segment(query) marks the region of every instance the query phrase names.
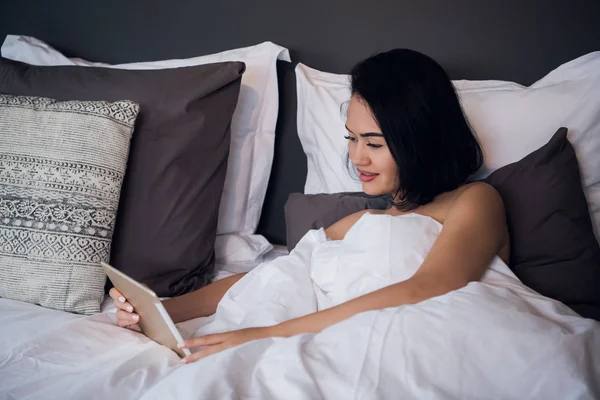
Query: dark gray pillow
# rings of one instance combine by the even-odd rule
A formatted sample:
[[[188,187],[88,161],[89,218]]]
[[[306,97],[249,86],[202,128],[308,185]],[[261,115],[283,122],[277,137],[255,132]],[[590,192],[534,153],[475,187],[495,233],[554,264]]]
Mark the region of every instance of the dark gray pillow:
[[[579,167],[575,152],[567,137],[567,128],[560,128],[548,143],[519,161],[500,168],[484,180],[497,189],[504,201],[511,240],[511,268],[522,282],[541,294],[562,302],[583,316],[600,320],[600,247],[594,234],[587,202],[582,188]]]
[[[361,192],[348,193],[320,194],[308,195],[297,193],[292,193],[285,204],[286,238],[287,249],[291,251],[305,234],[312,229],[326,228],[344,217],[365,209],[385,209],[391,206],[391,196],[369,196]]]
[[[72,66],[34,66],[0,58],[0,93],[15,95],[48,97],[60,100],[97,100],[112,101],[126,99],[139,103],[140,109],[132,139],[129,158],[122,188],[111,252],[111,262],[115,267],[146,284],[160,296],[176,296],[199,288],[211,281],[214,268],[214,245],[219,205],[223,189],[230,143],[230,123],[237,103],[241,80],[246,65],[240,62],[228,62],[161,70],[126,70]]]

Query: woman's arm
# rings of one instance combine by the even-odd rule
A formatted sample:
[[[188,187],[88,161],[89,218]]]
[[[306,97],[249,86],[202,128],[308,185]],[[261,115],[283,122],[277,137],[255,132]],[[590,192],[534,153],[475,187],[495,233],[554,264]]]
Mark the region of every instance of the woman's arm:
[[[479,280],[493,258],[508,241],[504,207],[501,198],[494,188],[485,184],[473,184],[459,196],[447,214],[440,234],[418,271],[409,279],[367,294],[329,309],[281,323],[271,328],[273,336],[290,336],[300,333],[319,332],[329,326],[362,312],[415,303],[459,289],[472,281]]]
[[[163,300],[162,302],[166,310],[176,324],[193,318],[208,316],[215,313],[218,304],[226,292],[240,279],[246,274],[242,273],[214,282],[202,288],[190,293],[180,296]],[[116,316],[118,326],[140,331],[138,324],[140,317],[136,312],[134,308],[116,288],[110,288],[109,295],[113,298],[114,304],[117,309]]]
[[[437,280],[435,276],[428,277],[416,275],[408,280],[391,285],[367,294],[334,307],[298,318],[286,321],[269,328],[270,336],[287,337],[302,333],[317,333],[334,324],[342,321],[362,312],[400,306],[406,304],[413,304],[437,296],[442,295],[452,290],[460,288],[459,286]]]
[[[227,291],[239,280],[246,274],[240,273],[214,282],[204,287],[192,292],[176,297],[167,299],[162,302],[166,310],[176,324],[193,318],[209,316],[215,313],[219,303]]]
[[[274,336],[285,337],[303,333],[317,333],[330,326],[362,312],[416,303],[460,288],[472,281],[480,279],[494,256],[508,243],[508,236],[503,203],[498,193],[492,187],[485,184],[473,184],[460,195],[447,213],[439,236],[417,272],[409,279],[372,292],[332,308],[287,321],[271,327],[244,329],[232,332],[204,336],[186,341],[186,347],[190,348],[208,346],[188,357],[186,361],[192,361],[251,340]]]

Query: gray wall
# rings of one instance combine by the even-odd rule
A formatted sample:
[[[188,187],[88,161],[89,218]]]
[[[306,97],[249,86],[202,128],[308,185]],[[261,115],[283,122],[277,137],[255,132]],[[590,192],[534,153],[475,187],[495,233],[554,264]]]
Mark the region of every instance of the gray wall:
[[[39,36],[70,54],[107,62],[123,62],[172,57],[185,57],[271,40],[294,50],[296,58],[317,68],[338,72],[347,71],[357,60],[374,52],[395,47],[411,47],[428,54],[444,64],[454,77],[516,79],[523,83],[530,83],[556,65],[589,51],[598,49],[600,45],[600,2],[596,0],[451,0],[297,0],[221,0],[215,1],[181,0],[100,0],[1,0],[0,17],[0,37],[10,32]]]

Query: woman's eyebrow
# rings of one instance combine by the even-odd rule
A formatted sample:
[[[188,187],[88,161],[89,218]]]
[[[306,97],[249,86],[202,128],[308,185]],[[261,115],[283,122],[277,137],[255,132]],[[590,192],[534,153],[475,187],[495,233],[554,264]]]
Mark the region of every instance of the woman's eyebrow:
[[[364,133],[359,135],[359,136],[364,137],[381,137],[385,136],[381,133],[373,132],[367,132],[369,133]],[[347,125],[345,125],[345,127],[350,133],[355,134],[352,130],[349,129]]]
[[[361,137],[384,137],[384,135],[380,133],[373,132],[369,132],[369,133],[360,134]]]

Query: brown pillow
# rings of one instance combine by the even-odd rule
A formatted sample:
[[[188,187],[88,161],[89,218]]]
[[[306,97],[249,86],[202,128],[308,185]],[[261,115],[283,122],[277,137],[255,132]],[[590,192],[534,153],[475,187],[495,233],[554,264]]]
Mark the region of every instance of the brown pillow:
[[[0,58],[0,93],[18,95],[49,97],[59,100],[97,100],[112,101],[125,99],[138,102],[140,109],[130,148],[130,154],[122,188],[111,252],[111,262],[116,268],[145,283],[160,296],[175,296],[200,288],[211,280],[214,268],[214,242],[216,234],[218,208],[224,184],[230,140],[230,124],[238,97],[241,78],[246,66],[240,62],[229,62],[162,70],[126,70],[72,66],[33,66]]]
[[[498,190],[504,201],[511,240],[511,268],[522,282],[541,294],[562,302],[583,316],[600,320],[600,247],[594,235],[587,203],[582,187],[578,163],[575,152],[567,137],[567,128],[560,128],[547,144],[519,161],[499,169],[483,180]]]
[[[326,228],[344,217],[365,209],[385,209],[391,206],[391,196],[369,196],[361,192],[349,193],[320,194],[308,195],[297,193],[290,194],[285,206],[286,236],[287,249],[291,251],[305,234],[312,229]]]

